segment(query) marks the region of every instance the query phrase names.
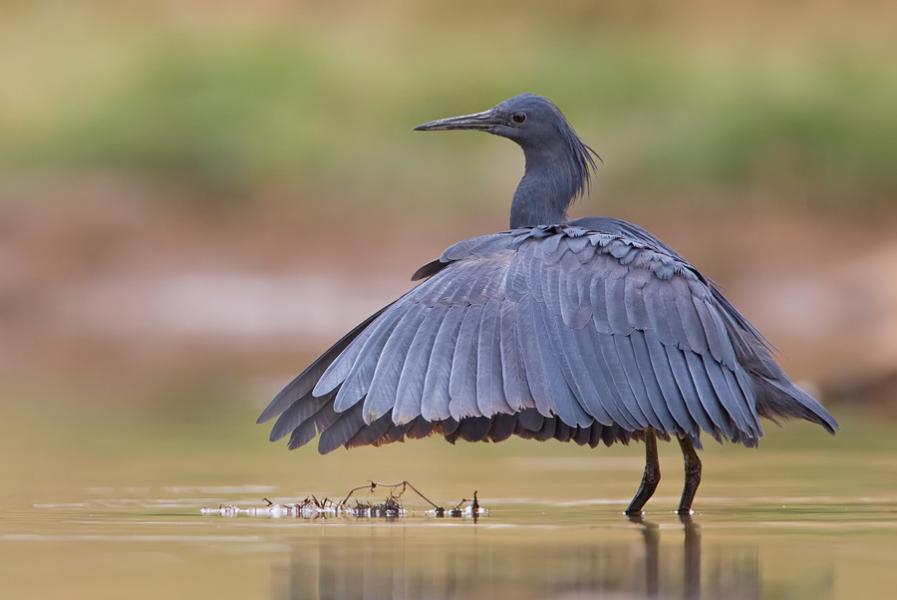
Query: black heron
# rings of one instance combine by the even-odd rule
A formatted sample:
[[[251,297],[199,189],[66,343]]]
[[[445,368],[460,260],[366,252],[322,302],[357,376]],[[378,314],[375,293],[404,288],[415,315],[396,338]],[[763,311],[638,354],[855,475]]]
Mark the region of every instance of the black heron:
[[[412,277],[423,282],[355,327],[285,387],[258,418],[260,423],[278,416],[269,438],[273,441],[290,434],[289,449],[305,445],[319,433],[319,452],[439,435],[450,441],[503,441],[512,435],[540,440],[554,439],[592,446],[637,440],[645,442],[646,464],[641,484],[626,513],[639,514],[660,480],[656,438],[677,440],[684,456],[685,484],[678,512],[689,513],[701,475],[701,431],[715,438],[755,447],[763,433],[759,418],[797,417],[820,424],[832,434],[839,425],[820,403],[793,383],[775,361],[764,338],[706,277],[675,251],[637,225],[609,217],[565,218],[568,206],[588,189],[595,153],[581,141],[558,108],[545,97],[523,93],[482,112],[424,123],[416,131],[479,130],[514,140],[525,154],[525,171],[512,200],[509,230],[457,242]]]

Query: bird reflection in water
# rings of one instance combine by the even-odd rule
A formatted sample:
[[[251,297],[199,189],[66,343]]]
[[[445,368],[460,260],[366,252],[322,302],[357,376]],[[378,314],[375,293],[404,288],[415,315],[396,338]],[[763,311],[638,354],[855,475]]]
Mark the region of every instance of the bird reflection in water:
[[[684,545],[681,559],[682,585],[682,592],[681,596],[688,599],[699,598],[701,589],[701,542],[699,526],[693,521],[692,516],[683,515],[679,517],[684,527]],[[628,520],[640,526],[644,544],[644,593],[646,597],[658,597],[660,593],[660,528],[657,524],[647,521],[640,515],[631,515]],[[665,592],[663,596],[668,598],[671,594]]]
[[[757,546],[715,545],[709,555],[702,557],[701,527],[686,515],[679,524],[658,524],[634,515],[632,530],[608,529],[585,525],[577,530],[538,530],[524,534],[519,530],[483,529],[373,528],[361,535],[344,535],[346,530],[293,544],[289,563],[275,569],[274,598],[330,599],[377,598],[547,598],[619,597],[701,598],[759,598],[762,592]]]

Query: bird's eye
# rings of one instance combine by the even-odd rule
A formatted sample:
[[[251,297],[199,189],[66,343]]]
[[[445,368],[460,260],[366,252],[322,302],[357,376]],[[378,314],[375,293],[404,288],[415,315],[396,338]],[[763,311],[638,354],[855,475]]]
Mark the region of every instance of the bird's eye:
[[[512,115],[511,118],[512,121],[517,124],[521,124],[525,122],[527,117],[525,113],[521,112],[517,112]]]

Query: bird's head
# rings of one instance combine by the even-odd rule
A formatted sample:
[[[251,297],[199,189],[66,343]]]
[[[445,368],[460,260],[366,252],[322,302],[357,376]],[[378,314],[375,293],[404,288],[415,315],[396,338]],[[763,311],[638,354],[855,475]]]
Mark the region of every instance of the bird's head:
[[[587,146],[581,142],[575,132],[557,106],[547,98],[530,93],[525,93],[510,98],[487,110],[471,114],[440,119],[424,123],[415,127],[416,131],[471,130],[483,131],[513,140],[526,150],[539,148],[546,149],[571,147],[589,152]]]

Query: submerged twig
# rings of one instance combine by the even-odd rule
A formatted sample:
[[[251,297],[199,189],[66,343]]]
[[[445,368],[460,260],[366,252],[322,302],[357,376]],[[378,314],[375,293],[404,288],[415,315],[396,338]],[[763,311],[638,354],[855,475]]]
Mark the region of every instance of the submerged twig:
[[[350,490],[340,505],[344,505],[347,500],[356,492],[368,488],[373,493],[377,486],[381,487],[394,489],[401,487],[401,491],[394,498],[400,497],[409,488],[433,508],[437,510],[441,508],[421,492],[412,484],[408,480],[404,480],[394,484],[386,484],[373,481],[370,481],[368,485],[356,487]]]
[[[374,518],[381,517],[389,519],[399,518],[407,512],[399,500],[409,489],[433,509],[428,511],[431,516],[442,517],[448,515],[453,517],[472,516],[475,522],[484,511],[480,508],[476,490],[471,501],[465,498],[448,511],[434,502],[407,480],[390,484],[371,481],[364,485],[350,489],[340,502],[335,502],[330,498],[326,497],[319,499],[314,495],[308,496],[301,501],[293,504],[278,504],[264,497],[265,507],[242,509],[234,505],[220,505],[217,509],[209,508],[201,509],[202,514],[218,514],[222,516],[236,516],[241,515],[256,516],[313,518],[350,515],[359,518]],[[356,500],[354,506],[349,507],[348,503],[357,492],[367,489],[372,495],[378,487],[389,489],[389,494],[382,503],[374,503]]]
[[[360,486],[350,489],[342,501],[339,502],[337,506],[344,506],[348,501],[353,494],[358,491],[369,488],[371,493],[373,493],[377,485],[374,481],[370,481],[367,485]]]
[[[463,498],[449,512],[450,516],[455,517],[460,517],[464,515],[465,504],[470,503],[470,514],[474,517],[475,521],[480,512],[480,507],[477,496],[477,491],[474,491],[472,499]]]

